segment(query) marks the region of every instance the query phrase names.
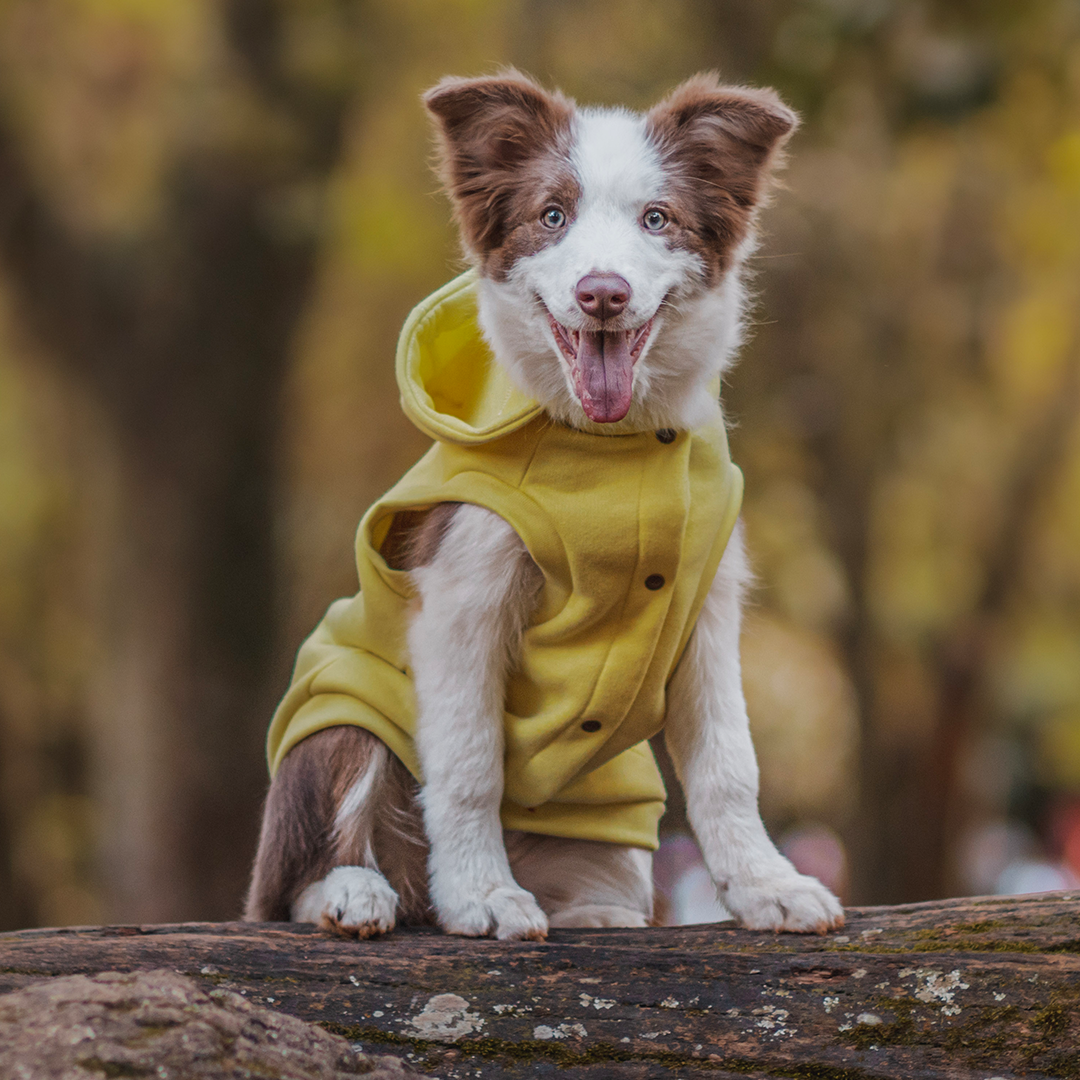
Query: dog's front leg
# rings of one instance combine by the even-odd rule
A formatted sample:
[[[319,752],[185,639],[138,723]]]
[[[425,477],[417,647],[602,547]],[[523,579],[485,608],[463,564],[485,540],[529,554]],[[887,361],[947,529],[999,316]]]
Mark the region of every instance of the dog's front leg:
[[[750,578],[740,523],[731,539],[679,667],[669,687],[666,741],[686,796],[688,815],[722,902],[747,928],[823,932],[843,925],[843,910],[834,896],[815,879],[801,874],[779,853],[768,836],[758,810],[758,771],[742,689],[739,650],[742,595]]]
[[[539,573],[519,538],[502,519],[480,506],[459,506],[432,561],[412,574],[421,603],[410,625],[408,638],[419,710],[416,742],[424,781],[422,799],[429,846],[430,894],[440,924],[447,932],[475,936],[493,933],[500,939],[544,938],[549,923],[532,895],[514,881],[505,849],[500,814],[503,785],[503,717],[507,670],[517,654],[522,632],[536,594]]]

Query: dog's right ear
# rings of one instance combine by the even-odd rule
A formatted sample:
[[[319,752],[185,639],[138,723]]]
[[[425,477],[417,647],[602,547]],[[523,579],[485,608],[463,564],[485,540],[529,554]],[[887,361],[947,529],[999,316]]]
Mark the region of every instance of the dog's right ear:
[[[522,165],[553,150],[565,152],[569,144],[573,104],[560,94],[547,92],[523,74],[510,69],[496,76],[472,79],[445,78],[422,97],[435,123],[439,146],[437,172],[451,198],[466,248],[481,259],[503,241],[508,213],[515,191],[523,180]]]

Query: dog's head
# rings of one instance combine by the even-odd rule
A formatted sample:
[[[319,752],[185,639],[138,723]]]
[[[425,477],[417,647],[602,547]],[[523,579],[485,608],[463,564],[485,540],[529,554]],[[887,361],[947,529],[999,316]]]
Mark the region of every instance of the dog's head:
[[[723,86],[714,75],[700,75],[683,84],[645,115],[619,109],[584,109],[513,71],[491,78],[443,80],[423,98],[436,123],[441,148],[440,174],[452,198],[464,246],[481,273],[480,320],[497,358],[523,388],[560,420],[577,425],[624,423],[633,428],[696,426],[717,408],[711,388],[739,341],[744,296],[739,271],[753,244],[755,215],[765,196],[772,166],[798,119],[772,91]]]

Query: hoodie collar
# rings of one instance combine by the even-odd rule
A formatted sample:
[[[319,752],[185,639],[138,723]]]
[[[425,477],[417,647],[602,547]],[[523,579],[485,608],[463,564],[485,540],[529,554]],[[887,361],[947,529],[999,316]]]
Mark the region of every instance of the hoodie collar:
[[[478,272],[472,269],[451,281],[420,303],[407,318],[399,340],[396,358],[396,371],[403,411],[418,428],[437,440],[465,445],[489,442],[523,427],[542,412],[542,406],[516,388],[493,356],[478,325],[477,298]]]

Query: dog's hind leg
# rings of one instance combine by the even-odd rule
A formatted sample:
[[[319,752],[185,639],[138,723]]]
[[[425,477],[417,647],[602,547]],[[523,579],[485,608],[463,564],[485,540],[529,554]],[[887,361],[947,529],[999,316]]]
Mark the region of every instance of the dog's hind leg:
[[[652,855],[646,850],[617,844],[538,835],[515,831],[506,831],[505,841],[515,879],[524,888],[530,891],[548,918],[550,927],[639,927],[649,925],[653,914]]]
[[[403,915],[420,922],[426,909],[425,854],[414,788],[399,775],[404,769],[377,738],[357,727],[341,726],[314,733],[288,753],[271,785],[245,915],[247,919],[314,922],[333,932],[362,938],[391,930],[397,919],[400,889],[405,898]],[[384,853],[397,890],[380,870],[379,855]]]

